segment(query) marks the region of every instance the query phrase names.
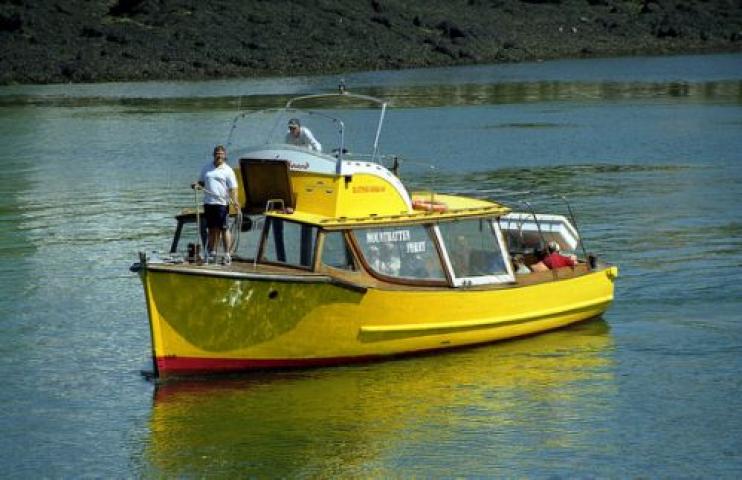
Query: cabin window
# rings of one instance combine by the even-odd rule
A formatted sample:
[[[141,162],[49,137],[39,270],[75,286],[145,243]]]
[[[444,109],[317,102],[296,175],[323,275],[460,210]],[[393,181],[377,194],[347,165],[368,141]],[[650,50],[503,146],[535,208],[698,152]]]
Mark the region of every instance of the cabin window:
[[[579,234],[566,217],[559,215],[523,213],[510,213],[499,219],[499,224],[511,253],[531,253],[540,247],[542,248],[550,242],[555,241],[565,250],[573,250],[579,245]]]
[[[352,253],[349,248],[342,232],[327,232],[324,236],[323,250],[321,259],[322,263],[330,267],[347,270],[355,270]]]
[[[541,235],[537,232],[530,232],[522,230],[516,226],[515,228],[505,228],[503,232],[506,238],[506,243],[510,252],[515,253],[529,253],[534,251],[541,245],[545,244]]]
[[[457,285],[493,283],[513,280],[512,269],[509,265],[504,254],[503,243],[497,224],[490,219],[482,218],[440,223],[438,227]]]
[[[262,252],[262,261],[281,263],[307,268],[311,268],[313,264],[315,243],[318,229],[313,226],[283,220],[279,218],[271,217],[268,221]]]
[[[354,234],[367,265],[375,272],[384,276],[415,280],[431,280],[440,281],[446,278],[441,262],[429,229],[421,224],[402,227],[390,227],[356,230]]]

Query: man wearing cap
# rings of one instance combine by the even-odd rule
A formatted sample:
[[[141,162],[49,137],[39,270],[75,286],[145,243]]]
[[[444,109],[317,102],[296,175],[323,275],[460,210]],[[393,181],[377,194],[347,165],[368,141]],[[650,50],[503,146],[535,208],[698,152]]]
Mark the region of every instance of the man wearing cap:
[[[306,127],[302,127],[299,120],[295,118],[291,118],[288,123],[288,131],[285,142],[288,144],[305,147],[318,152],[322,151],[321,145],[315,138],[310,130]]]

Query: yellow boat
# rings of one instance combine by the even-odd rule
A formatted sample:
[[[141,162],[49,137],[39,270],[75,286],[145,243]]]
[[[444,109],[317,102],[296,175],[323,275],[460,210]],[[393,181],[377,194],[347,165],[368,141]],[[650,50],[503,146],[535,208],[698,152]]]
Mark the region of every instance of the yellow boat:
[[[410,194],[392,169],[386,167],[377,147],[387,103],[372,97],[344,93],[298,97],[278,111],[256,112],[258,118],[270,113],[276,118],[262,145],[235,148],[238,123],[250,115],[237,116],[228,147],[238,158],[242,212],[234,212],[236,234],[252,223],[253,241],[241,241],[229,263],[203,261],[195,241],[186,254],[181,241],[186,227],[193,229],[198,240],[199,211],[186,211],[180,215],[170,255],[150,258],[143,254],[134,267],[143,282],[151,331],[154,374],[159,377],[276,368],[317,366],[374,360],[496,341],[548,331],[601,315],[612,302],[617,268],[584,256],[573,265],[540,272],[516,273],[511,258],[517,252],[534,264],[534,242],[556,241],[565,250],[575,249],[579,240],[575,228],[565,217],[513,212],[506,205],[486,200],[427,192]],[[370,155],[346,153],[344,122],[323,111],[297,110],[293,104],[331,99],[367,102],[381,108]],[[339,131],[339,148],[328,154],[282,143],[279,128],[287,118],[300,115],[312,122],[313,129],[322,118]],[[243,215],[252,220],[241,224]]]

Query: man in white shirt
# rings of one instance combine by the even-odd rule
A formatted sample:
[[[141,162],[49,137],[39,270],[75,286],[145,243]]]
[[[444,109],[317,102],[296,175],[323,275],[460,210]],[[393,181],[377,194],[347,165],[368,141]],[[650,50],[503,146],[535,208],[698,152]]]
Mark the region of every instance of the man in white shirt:
[[[208,239],[207,246],[210,257],[214,258],[221,237],[225,251],[224,262],[230,263],[231,236],[227,228],[227,220],[229,212],[229,206],[230,198],[235,208],[239,209],[236,175],[233,170],[226,162],[226,149],[221,145],[214,147],[214,159],[202,168],[198,182],[192,184],[193,189],[199,184],[204,190],[204,211],[208,232]]]
[[[321,145],[315,138],[310,130],[306,127],[302,127],[299,120],[295,118],[291,118],[288,123],[288,127],[289,131],[287,133],[285,142],[288,144],[305,147],[318,152],[322,151]]]

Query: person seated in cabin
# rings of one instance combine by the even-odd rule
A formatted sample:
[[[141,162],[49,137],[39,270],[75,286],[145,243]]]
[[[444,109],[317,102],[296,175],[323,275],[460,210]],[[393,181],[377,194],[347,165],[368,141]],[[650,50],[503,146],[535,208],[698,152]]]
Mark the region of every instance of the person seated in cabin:
[[[321,144],[317,141],[310,130],[306,127],[302,127],[299,119],[293,118],[288,121],[288,131],[286,135],[285,143],[292,145],[303,147],[319,152],[323,151],[322,150]]]
[[[573,267],[577,264],[577,259],[575,255],[566,256],[561,254],[559,245],[555,240],[548,243],[548,253],[542,262],[550,269],[554,269],[568,266]]]
[[[519,274],[527,274],[531,273],[531,270],[525,263],[523,255],[517,254],[512,257],[513,267],[514,273]]]
[[[544,259],[545,259],[547,255],[545,250],[542,245],[534,249],[534,254],[537,261],[535,263],[531,264],[529,268],[533,272],[541,272],[548,271],[549,267],[544,263]]]
[[[393,276],[398,276],[400,272],[401,262],[400,256],[396,255],[394,245],[391,243],[385,243],[380,246],[372,245],[369,249],[368,262],[370,267],[375,271],[382,274]]]
[[[470,269],[470,259],[471,249],[467,239],[464,235],[460,235],[455,238],[453,247],[450,251],[449,254],[453,269],[457,276],[468,276],[471,274]]]

